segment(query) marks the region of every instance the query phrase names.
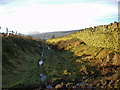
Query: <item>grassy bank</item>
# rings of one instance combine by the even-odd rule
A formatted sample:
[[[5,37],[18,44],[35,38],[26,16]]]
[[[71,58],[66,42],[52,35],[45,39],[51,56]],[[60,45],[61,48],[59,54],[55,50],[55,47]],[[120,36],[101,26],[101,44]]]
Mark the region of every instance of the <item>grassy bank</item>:
[[[2,36],[2,82],[3,88],[7,88],[12,87],[18,85],[36,85],[40,84],[40,79],[38,75],[37,76],[37,72],[39,71],[37,64],[39,59],[40,59],[41,47],[41,41],[35,40],[30,37],[20,36],[14,36],[16,35],[8,36],[4,36],[6,35]]]

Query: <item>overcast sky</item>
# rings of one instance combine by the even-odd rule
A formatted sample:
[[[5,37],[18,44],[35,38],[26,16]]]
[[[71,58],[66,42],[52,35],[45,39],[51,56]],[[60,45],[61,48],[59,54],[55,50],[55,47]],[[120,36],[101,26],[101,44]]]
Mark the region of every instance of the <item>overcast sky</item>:
[[[6,27],[8,27],[10,31],[11,30],[17,31],[24,34],[30,32],[39,31],[40,33],[42,32],[61,31],[74,30],[78,29],[82,29],[92,27],[94,26],[108,24],[118,20],[118,1],[120,0],[0,0],[0,26],[3,28],[0,30],[4,31]]]

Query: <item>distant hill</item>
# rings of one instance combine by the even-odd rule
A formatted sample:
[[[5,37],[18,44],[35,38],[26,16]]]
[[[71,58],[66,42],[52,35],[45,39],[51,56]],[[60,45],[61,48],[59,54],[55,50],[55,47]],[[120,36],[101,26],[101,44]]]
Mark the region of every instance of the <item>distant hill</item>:
[[[53,32],[39,33],[35,33],[35,32],[27,35],[31,36],[35,38],[38,38],[43,40],[44,39],[49,39],[53,37],[53,36],[58,37],[64,36],[70,34],[71,33],[73,33],[80,30],[73,30],[69,31],[61,31]]]

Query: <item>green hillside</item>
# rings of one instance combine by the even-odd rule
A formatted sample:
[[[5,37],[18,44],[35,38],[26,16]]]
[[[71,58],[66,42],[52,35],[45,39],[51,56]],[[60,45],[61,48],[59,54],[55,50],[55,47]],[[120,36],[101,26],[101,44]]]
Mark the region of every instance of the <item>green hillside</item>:
[[[37,83],[37,84],[39,83],[40,85],[39,79],[40,78],[36,75],[39,70],[37,66],[37,63],[40,57],[41,50],[40,49],[41,45],[41,41],[37,41],[37,40],[30,38],[32,37],[21,36],[17,36],[13,35],[9,36],[4,35],[3,37],[2,35],[2,87],[5,88],[6,88],[18,85],[22,84],[20,85],[22,85],[26,84],[24,85],[29,85],[33,84],[32,85]]]
[[[108,25],[102,25],[92,28],[92,27],[84,29],[80,31],[78,31],[74,33],[67,35],[64,37],[62,37],[54,39],[46,40],[49,42],[55,43],[61,40],[66,40],[74,38],[77,38],[83,40],[87,45],[99,47],[112,49],[115,50],[120,51],[119,39],[120,35],[120,23],[115,22],[113,23],[112,23]]]
[[[76,32],[65,36],[63,37],[55,38],[47,40],[46,43],[50,44],[53,48],[57,50],[58,53],[67,60],[68,60],[77,66],[75,72],[80,73],[76,75],[82,76],[83,80],[88,83],[89,83],[89,85],[93,87],[104,88],[120,88],[120,85],[118,84],[120,80],[120,56],[119,37],[120,33],[119,35],[120,26],[119,28],[120,23],[116,23],[115,21],[115,23],[108,25],[104,25],[92,28],[84,29],[81,31]],[[64,52],[69,52],[74,53],[70,55]],[[70,70],[69,69],[70,73],[74,73],[70,71],[72,70]],[[68,56],[71,56],[69,59]],[[62,52],[59,51],[62,50]],[[80,78],[77,79],[80,80]],[[77,70],[78,68],[78,72]]]

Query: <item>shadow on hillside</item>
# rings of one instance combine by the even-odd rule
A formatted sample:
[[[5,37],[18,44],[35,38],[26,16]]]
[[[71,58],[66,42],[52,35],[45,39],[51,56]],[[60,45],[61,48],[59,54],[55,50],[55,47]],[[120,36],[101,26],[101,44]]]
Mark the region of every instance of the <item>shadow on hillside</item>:
[[[91,55],[84,54],[80,56],[75,55],[74,53],[67,50],[62,49],[64,48],[60,49],[56,46],[54,45],[50,45],[48,46],[52,47],[53,50],[55,50],[55,52],[54,56],[58,55],[56,56],[58,56],[60,61],[63,61],[68,63],[69,64],[68,67],[67,67],[63,69],[67,69],[66,74],[67,75],[68,74],[68,80],[67,81],[71,81],[73,78],[69,78],[69,76],[73,75],[73,73],[75,73],[74,76],[76,76],[77,77],[73,79],[75,79],[75,81],[79,82],[77,81],[82,81],[83,78],[84,77],[84,81],[86,76],[89,77],[93,77],[94,76],[94,78],[98,75],[99,75],[100,72],[96,70],[97,67],[90,64],[92,63],[82,60],[82,58],[90,56]],[[93,76],[91,76],[91,72],[92,71],[96,72],[96,74],[92,74]],[[82,77],[80,76],[84,76]],[[65,81],[66,82],[66,78]],[[81,78],[78,78],[79,77]]]
[[[100,66],[100,64],[98,66],[96,62],[100,62],[100,60],[95,58],[99,53],[100,53],[102,49],[99,49],[95,52],[98,52],[94,55],[95,57],[89,58],[92,56],[89,54],[84,53],[84,49],[81,50],[82,54],[83,55],[78,56],[74,53],[68,50],[64,50],[69,46],[67,45],[71,45],[68,43],[71,43],[70,41],[61,41],[56,44],[53,45],[51,44],[48,45],[50,46],[55,50],[55,54],[61,58],[60,60],[67,62],[69,65],[64,69],[66,70],[65,73],[60,80],[53,81],[55,82],[53,83],[58,83],[61,79],[61,82],[65,82],[65,83],[69,82],[76,83],[81,82],[85,82],[89,84],[89,86],[100,87],[107,87],[111,86],[112,88],[112,84],[109,83],[113,82],[110,80],[114,80],[113,84],[117,85],[119,83],[115,84],[118,79],[119,81],[119,72],[118,72],[120,68],[119,66],[112,65],[108,64],[107,66],[107,64],[104,66]],[[85,45],[86,48],[87,45],[85,43],[80,41],[80,43],[78,44],[78,41],[76,44],[81,45]],[[103,84],[102,80],[106,80],[104,81],[107,82],[106,86],[104,86],[104,82]],[[100,63],[106,63],[104,61]],[[73,42],[75,40],[71,41]],[[107,81],[108,79],[109,81],[109,82]],[[98,84],[99,82],[99,86]],[[65,44],[66,43],[68,44]],[[64,46],[61,46],[62,45]],[[94,51],[94,48],[93,49]]]

